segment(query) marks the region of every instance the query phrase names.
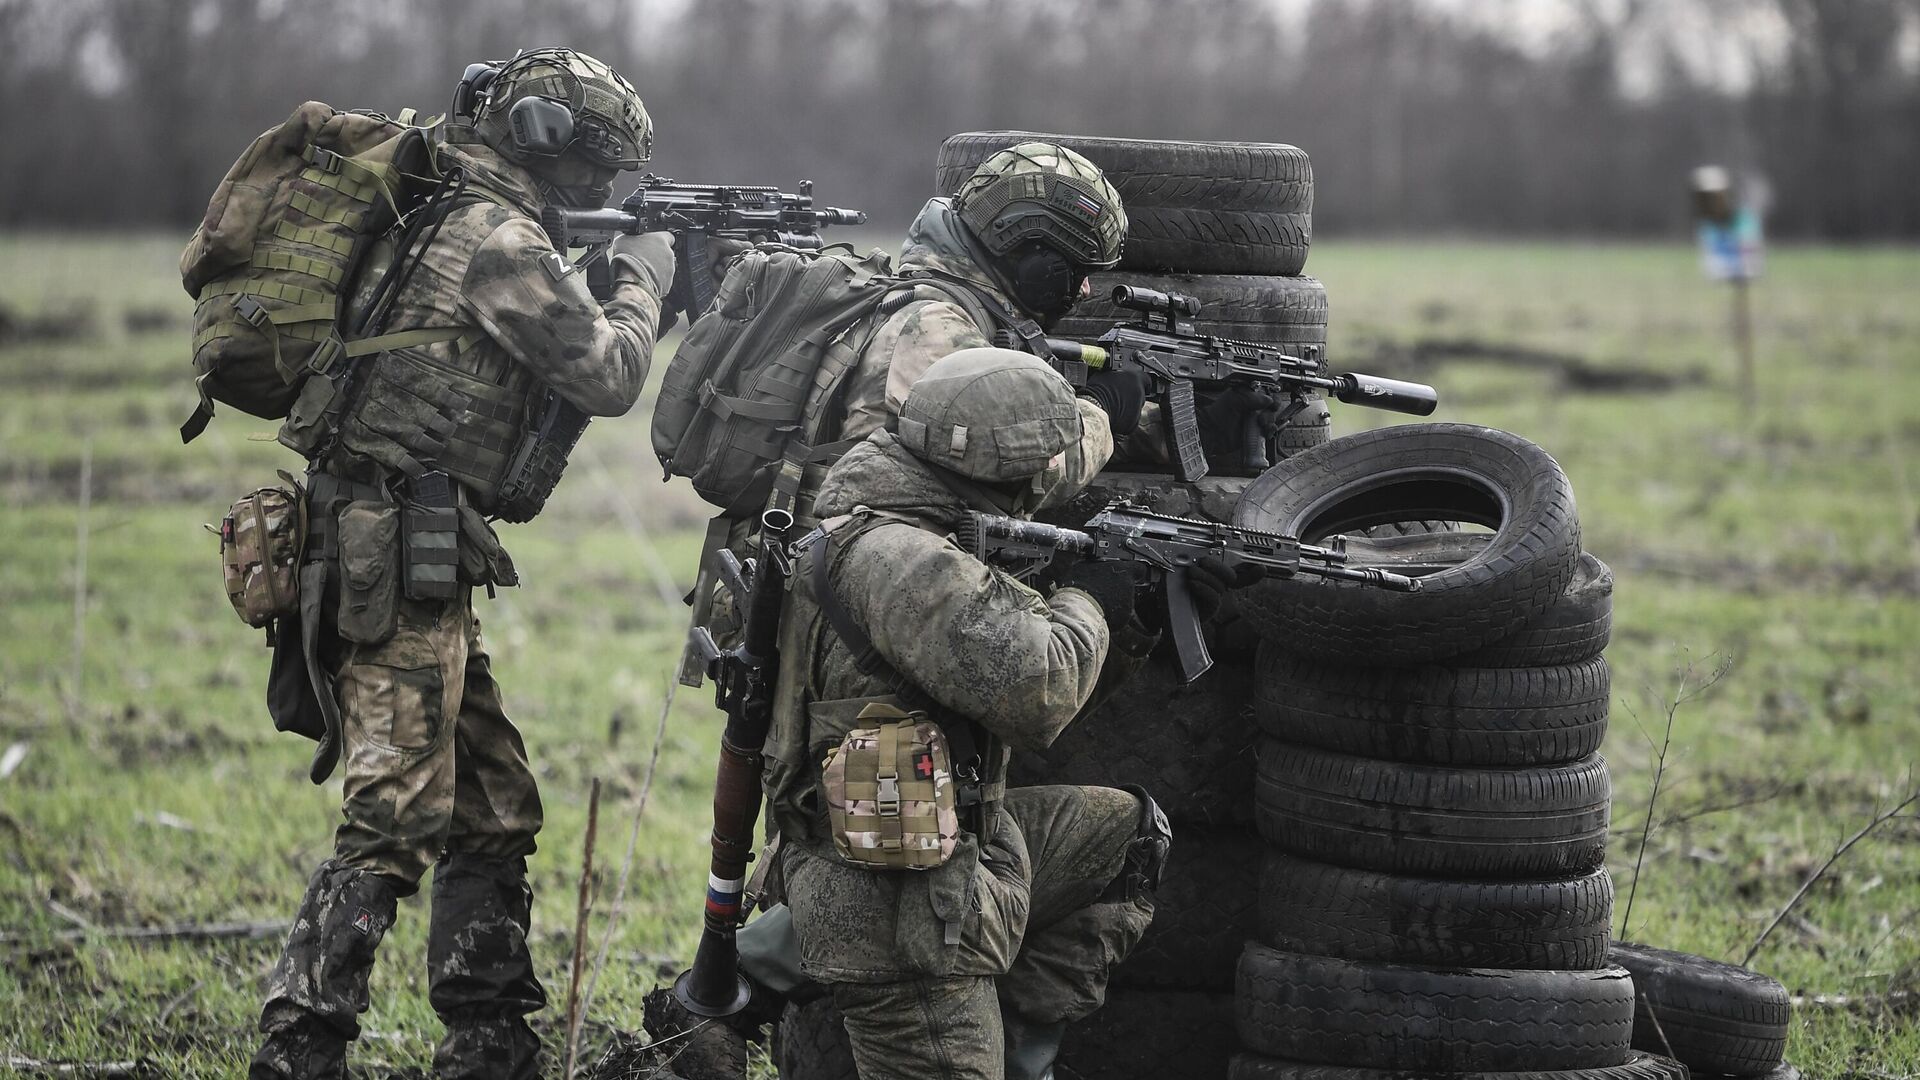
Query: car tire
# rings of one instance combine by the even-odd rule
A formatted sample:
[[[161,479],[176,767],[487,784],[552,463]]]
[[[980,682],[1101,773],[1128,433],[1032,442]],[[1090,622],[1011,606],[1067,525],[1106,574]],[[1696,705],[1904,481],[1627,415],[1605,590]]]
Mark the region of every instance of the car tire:
[[[1129,219],[1119,270],[1169,270],[1189,273],[1295,275],[1304,267],[1310,245],[1313,186],[1311,164],[1304,150],[1284,144],[1123,139],[1012,131],[958,133],[944,141],[937,156],[935,194],[952,195],[980,163],[999,150],[1026,141],[1048,141],[1078,151],[1098,166],[1118,191]]]
[[[1333,664],[1284,653],[1269,641],[1260,646],[1256,660],[1256,717],[1264,732],[1285,741],[1350,755],[1401,762],[1463,766],[1535,766],[1576,762],[1598,751],[1607,728],[1610,699],[1609,669],[1604,657],[1555,667],[1499,668],[1440,666],[1380,668]]]
[[[1603,863],[1610,811],[1610,786],[1604,761],[1598,754],[1567,765],[1506,769],[1470,769],[1376,761],[1263,739],[1259,752],[1255,817],[1261,835],[1280,850],[1312,860],[1380,872],[1455,879],[1541,880],[1589,873]]]
[[[1635,989],[1634,1045],[1638,1048],[1675,1057],[1700,1074],[1751,1075],[1771,1072],[1782,1064],[1792,1012],[1789,996],[1779,981],[1748,969],[1688,954],[1626,942],[1614,942],[1609,958],[1633,974]]]
[[[1585,970],[1606,966],[1614,887],[1604,867],[1570,879],[1508,882],[1460,881],[1384,874],[1304,860],[1271,849],[1264,854],[1258,894],[1260,940],[1285,951],[1361,961],[1443,967]]]
[[[1573,494],[1564,472],[1544,450],[1517,435],[1472,425],[1443,423],[1382,427],[1339,438],[1278,463],[1248,485],[1235,512],[1235,524],[1315,542],[1392,522],[1436,519],[1474,523],[1495,531],[1470,558],[1423,575],[1418,591],[1402,592],[1306,574],[1264,580],[1245,591],[1241,610],[1258,631],[1287,650],[1328,660],[1379,665],[1418,664],[1470,652],[1513,633],[1544,611],[1564,592],[1580,561],[1580,532]],[[1354,545],[1347,565],[1369,565],[1365,545]]]
[[[1627,1061],[1633,1014],[1633,981],[1626,971],[1615,966],[1594,971],[1533,971],[1423,968],[1307,956],[1249,943],[1240,960],[1234,997],[1241,1044],[1253,1052],[1294,1061],[1439,1073],[1607,1068]]]

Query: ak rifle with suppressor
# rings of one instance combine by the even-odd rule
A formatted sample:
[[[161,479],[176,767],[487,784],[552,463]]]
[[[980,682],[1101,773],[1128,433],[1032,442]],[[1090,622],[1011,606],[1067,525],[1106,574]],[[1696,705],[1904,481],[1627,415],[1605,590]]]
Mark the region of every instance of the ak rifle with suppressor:
[[[675,981],[674,995],[690,1012],[703,1017],[729,1017],[747,1005],[750,987],[738,973],[735,935],[745,916],[743,904],[748,864],[753,859],[755,829],[763,800],[762,753],[772,720],[772,704],[779,663],[777,638],[791,565],[786,550],[794,516],[778,508],[762,514],[758,556],[743,564],[724,548],[719,553],[722,576],[734,596],[746,598],[745,624],[739,645],[722,650],[704,626],[691,631],[695,651],[704,661],[715,684],[716,702],[726,715],[715,787],[710,875],[704,910],[702,935],[692,967]]]
[[[1191,683],[1212,665],[1187,578],[1189,567],[1205,559],[1217,560],[1231,570],[1250,565],[1269,577],[1289,577],[1302,573],[1410,593],[1419,589],[1419,579],[1374,568],[1346,566],[1345,537],[1335,537],[1333,547],[1307,545],[1292,537],[1201,520],[1158,514],[1121,501],[1107,507],[1077,530],[1011,517],[971,513],[956,532],[956,542],[975,557],[1028,579],[1062,556],[1099,561],[1128,561],[1143,567],[1147,579],[1157,579],[1165,605],[1164,629],[1171,636],[1183,678]]]
[[[648,173],[618,208],[591,209],[546,208],[541,223],[557,250],[581,247],[589,249],[577,264],[586,269],[593,294],[603,300],[611,293],[611,270],[604,256],[608,245],[617,235],[667,231],[675,233],[677,253],[674,283],[667,299],[691,320],[703,312],[716,293],[710,241],[717,238],[817,250],[824,245],[817,232],[828,226],[865,224],[865,211],[813,206],[812,181],[800,181],[794,194],[772,187],[684,184]]]
[[[1089,370],[1141,371],[1151,380],[1168,430],[1175,472],[1182,481],[1198,480],[1210,471],[1196,413],[1196,392],[1244,388],[1257,391],[1267,406],[1246,411],[1238,435],[1239,460],[1231,465],[1248,476],[1269,466],[1268,437],[1308,405],[1310,392],[1319,391],[1346,403],[1421,416],[1431,415],[1438,403],[1432,386],[1362,374],[1330,372],[1318,346],[1306,346],[1299,357],[1270,346],[1197,333],[1189,321],[1203,309],[1197,297],[1119,284],[1111,291],[1114,305],[1141,313],[1137,323],[1113,327],[1089,343],[1049,337],[1046,341],[1054,366],[1077,386],[1084,383]],[[994,343],[1008,347],[1019,347],[1010,332],[1000,331]],[[1291,398],[1285,406],[1277,405],[1280,394]]]

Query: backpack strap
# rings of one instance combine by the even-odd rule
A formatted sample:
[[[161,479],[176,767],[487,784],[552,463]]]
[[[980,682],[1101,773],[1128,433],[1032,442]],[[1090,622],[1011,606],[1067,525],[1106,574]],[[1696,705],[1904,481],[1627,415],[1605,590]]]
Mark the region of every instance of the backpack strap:
[[[1005,779],[996,775],[999,753],[999,739],[972,718],[959,716],[905,677],[878,650],[863,627],[837,595],[831,580],[832,550],[837,530],[856,517],[872,519],[854,527],[854,536],[889,521],[921,528],[912,518],[859,506],[849,517],[823,523],[796,544],[796,551],[807,563],[806,573],[814,599],[835,635],[848,647],[860,672],[881,681],[909,708],[927,712],[947,735],[961,808],[981,807],[1000,801],[1005,795]],[[975,832],[981,832],[982,819],[974,819]]]

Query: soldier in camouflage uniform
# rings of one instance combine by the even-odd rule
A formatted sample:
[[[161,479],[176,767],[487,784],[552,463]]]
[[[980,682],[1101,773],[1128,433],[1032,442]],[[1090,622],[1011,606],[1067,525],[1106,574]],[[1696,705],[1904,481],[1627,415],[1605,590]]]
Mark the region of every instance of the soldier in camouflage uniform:
[[[807,976],[831,986],[864,1079],[1048,1077],[1063,1027],[1100,1007],[1108,971],[1129,953],[1152,918],[1152,890],[1170,842],[1163,817],[1144,792],[1066,786],[1004,790],[1005,748],[1045,748],[1086,707],[1103,675],[1123,674],[1154,642],[1132,617],[1134,588],[1130,570],[1110,564],[1080,564],[1046,597],[961,551],[949,536],[971,510],[1027,516],[1048,494],[1045,468],[1088,440],[1086,415],[1065,379],[1026,353],[986,348],[960,351],[926,368],[904,398],[894,432],[878,430],[831,469],[815,501],[825,531],[805,541],[782,631],[782,665],[766,765],[769,806],[784,841],[777,867]],[[876,700],[925,709],[958,747],[963,726],[986,762],[975,813],[948,862],[928,872],[876,869],[842,859],[831,836],[820,761],[863,705]],[[830,606],[869,640],[870,656],[837,628]],[[823,604],[812,573],[823,573],[833,596]]]
[[[387,331],[459,331],[359,360],[349,383],[311,376],[280,437],[311,460],[309,560],[302,577],[306,653],[329,730],[315,761],[316,783],[343,762],[344,803],[333,856],[314,873],[270,982],[251,1077],[345,1077],[346,1044],[357,1035],[376,947],[427,868],[433,867],[428,996],[447,1029],[434,1060],[442,1077],[530,1077],[537,1074],[539,1043],[524,1017],[547,1004],[529,955],[527,866],[543,811],[520,735],[506,716],[470,599],[472,586],[515,585],[514,569],[485,518],[501,510],[500,485],[534,410],[550,391],[588,415],[621,415],[633,405],[646,377],[674,261],[667,234],[623,238],[613,246],[616,287],[604,308],[537,222],[544,206],[600,206],[619,170],[637,167],[651,152],[651,123],[635,90],[606,64],[568,49],[523,53],[493,72],[470,68],[471,107],[429,132],[436,168],[464,168],[468,182],[390,308]],[[514,136],[514,105],[539,97],[547,120],[564,115],[572,134],[564,145],[531,146]],[[416,497],[443,473],[450,481],[452,515],[428,513]],[[375,250],[345,321],[348,326],[394,254]],[[423,520],[448,524],[438,545],[411,532]]]
[[[813,447],[860,440],[893,428],[908,392],[937,360],[956,351],[987,346],[1001,328],[1032,337],[1044,333],[1087,293],[1087,274],[1118,263],[1127,219],[1118,193],[1095,165],[1070,148],[1030,141],[990,155],[952,196],[930,199],[910,227],[898,266],[899,274],[924,280],[889,297],[870,325],[850,332],[869,336],[840,386],[838,402],[808,401],[807,414],[826,417],[806,438]],[[745,1040],[759,1024],[777,1019],[784,995],[812,992],[800,970],[789,912],[776,907],[740,931],[741,970],[757,984],[754,1007],[731,1024],[707,1024],[689,1015],[663,989],[648,997],[646,1027],[657,1039],[693,1032],[675,1066],[692,1080],[739,1076],[746,1063]],[[1092,479],[1138,422],[1145,397],[1145,383],[1135,375],[1094,372],[1076,405],[1083,419],[1079,439],[1048,467],[1041,482],[1046,506],[1063,501]],[[827,464],[808,467],[793,503],[800,523],[810,526]],[[744,547],[746,523],[741,523],[731,546]],[[816,398],[835,390],[821,385]]]
[[[996,153],[983,162],[953,196],[930,199],[909,228],[897,272],[925,282],[889,297],[866,332],[870,335],[840,387],[838,407],[826,408],[822,429],[807,433],[812,446],[862,439],[876,431],[891,430],[906,394],[933,363],[956,350],[988,346],[995,332],[1005,328],[1036,339],[1087,293],[1087,275],[1118,263],[1127,219],[1118,193],[1096,166],[1072,149],[1030,141]],[[1085,423],[1082,438],[1047,475],[1048,491],[1079,490],[1112,454],[1115,440],[1132,432],[1144,397],[1144,385],[1130,377],[1097,372],[1083,391],[1082,413],[1102,421]],[[825,468],[812,469],[796,503],[804,520]]]

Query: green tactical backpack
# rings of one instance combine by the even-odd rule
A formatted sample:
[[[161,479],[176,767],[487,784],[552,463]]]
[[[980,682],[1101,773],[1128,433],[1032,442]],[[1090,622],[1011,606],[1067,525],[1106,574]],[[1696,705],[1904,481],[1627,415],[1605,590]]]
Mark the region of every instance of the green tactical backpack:
[[[983,304],[963,286],[930,278],[893,276],[891,259],[877,248],[861,258],[845,248],[811,252],[766,243],[744,252],[733,261],[708,311],[693,323],[667,368],[652,419],[652,445],[668,474],[689,477],[697,493],[732,518],[757,519],[783,473],[797,487],[800,471],[808,462],[829,458],[845,447],[811,445],[822,429],[825,410],[837,401],[838,386],[856,361],[866,339],[855,330],[896,290],[921,285],[937,288],[984,320]]]
[[[343,345],[335,329],[342,294],[352,287],[354,272],[366,249],[433,185],[431,153],[422,128],[412,126],[413,109],[394,120],[377,113],[338,111],[320,102],[306,102],[283,123],[258,137],[227,172],[179,263],[184,287],[196,300],[193,349],[200,403],[180,431],[189,442],[205,428],[216,400],[269,420],[287,416],[306,373],[343,355],[360,356],[390,343],[378,338]]]

